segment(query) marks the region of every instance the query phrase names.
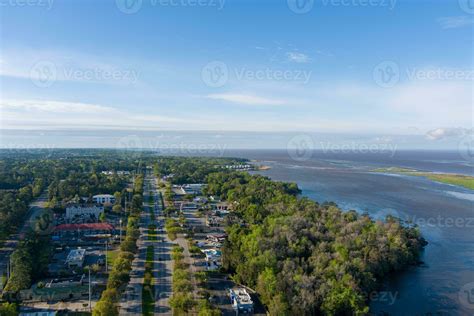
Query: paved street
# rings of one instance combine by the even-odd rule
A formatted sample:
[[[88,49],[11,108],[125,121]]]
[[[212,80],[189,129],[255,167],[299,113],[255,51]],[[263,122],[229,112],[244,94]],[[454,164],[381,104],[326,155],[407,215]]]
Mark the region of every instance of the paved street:
[[[172,271],[172,262],[170,254],[172,243],[168,238],[164,228],[164,218],[162,215],[161,203],[157,189],[157,179],[153,176],[149,174],[145,177],[144,202],[144,209],[141,215],[140,222],[140,237],[137,243],[139,249],[138,254],[133,262],[132,266],[131,279],[126,291],[122,297],[120,315],[142,315],[142,298],[143,280],[145,268],[146,254],[146,250],[148,246],[153,245],[154,249],[154,258],[153,277],[155,289],[154,297],[155,305],[154,313],[157,315],[171,315],[172,313],[168,302],[172,292],[172,281],[171,277]],[[157,226],[155,240],[148,235],[148,227],[152,224]],[[151,216],[151,210],[154,210],[154,220]],[[150,192],[152,192],[152,201],[150,204]]]
[[[156,297],[155,302],[155,314],[166,315],[170,315],[172,314],[168,299],[172,296],[172,274],[173,266],[171,258],[171,253],[172,243],[169,239],[164,228],[165,222],[160,197],[157,190],[158,180],[154,175],[150,181],[151,189],[154,195],[154,206],[157,229],[157,240],[153,242],[154,244],[154,254],[155,262],[154,267],[155,293]]]

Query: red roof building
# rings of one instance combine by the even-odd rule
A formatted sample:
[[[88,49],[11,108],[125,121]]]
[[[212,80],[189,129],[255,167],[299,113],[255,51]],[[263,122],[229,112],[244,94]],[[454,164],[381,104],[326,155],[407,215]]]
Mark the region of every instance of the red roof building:
[[[63,224],[56,226],[54,230],[55,232],[64,231],[76,231],[80,230],[97,231],[111,231],[115,229],[111,224],[107,223],[84,223],[82,224]]]

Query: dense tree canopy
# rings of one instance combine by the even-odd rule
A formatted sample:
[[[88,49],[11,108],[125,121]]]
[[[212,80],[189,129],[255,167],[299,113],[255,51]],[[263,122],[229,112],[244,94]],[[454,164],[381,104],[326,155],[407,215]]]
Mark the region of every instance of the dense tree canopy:
[[[158,157],[154,165],[154,171],[156,175],[163,176],[174,175],[171,179],[172,183],[178,184],[191,183],[200,183],[204,182],[205,178],[209,173],[223,170],[223,166],[228,165],[232,165],[246,163],[245,159],[226,158],[182,157]]]
[[[401,269],[407,265],[417,263],[418,255],[424,244],[417,228],[405,228],[397,219],[389,218],[384,222],[375,222],[366,215],[360,215],[354,211],[343,212],[332,203],[322,205],[304,198],[297,198],[298,188],[293,184],[274,182],[262,176],[254,176],[245,173],[219,174],[209,174],[207,193],[216,194],[235,204],[235,212],[244,222],[228,227],[228,239],[223,248],[224,267],[233,273],[237,281],[256,289],[272,315],[302,314],[306,315],[323,314],[329,315],[340,314],[363,314],[368,312],[367,301],[369,292],[377,290],[378,281],[389,272]]]

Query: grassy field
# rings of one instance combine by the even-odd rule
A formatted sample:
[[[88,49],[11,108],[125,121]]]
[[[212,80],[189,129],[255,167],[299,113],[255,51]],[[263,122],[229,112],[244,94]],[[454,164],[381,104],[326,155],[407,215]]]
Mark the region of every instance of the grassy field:
[[[388,168],[379,168],[372,171],[376,172],[398,174],[403,174],[407,175],[424,177],[437,182],[443,183],[460,186],[469,189],[474,190],[474,177],[470,176],[456,174],[436,173],[424,172],[411,169],[402,168],[394,167]]]
[[[153,277],[154,249],[153,245],[147,247],[146,257],[144,279],[143,283],[142,296],[142,315],[150,315],[150,316],[154,315],[154,302],[155,292],[153,282],[154,278]]]
[[[423,176],[428,178],[434,181],[450,184],[464,187],[469,189],[474,190],[474,177],[462,175],[450,174],[439,174],[425,173],[421,173],[420,176]]]

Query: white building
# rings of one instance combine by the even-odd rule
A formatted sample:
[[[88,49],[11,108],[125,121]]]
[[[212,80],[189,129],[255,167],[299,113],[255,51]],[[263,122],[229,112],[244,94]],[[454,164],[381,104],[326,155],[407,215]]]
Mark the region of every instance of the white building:
[[[206,257],[207,269],[211,271],[219,269],[221,265],[221,256],[222,254],[220,250],[216,249],[207,249],[203,251]]]
[[[201,194],[204,184],[186,184],[182,185],[173,185],[173,190],[175,194],[180,195],[190,195]]]
[[[86,250],[84,249],[78,248],[80,249],[71,250],[67,257],[65,264],[70,268],[73,268],[82,267],[83,264],[85,259]]]
[[[97,195],[94,195],[93,198],[94,203],[101,204],[101,205],[108,204],[114,204],[115,202],[115,198],[113,195],[107,194],[101,194]]]
[[[229,294],[231,299],[231,303],[234,310],[238,313],[252,313],[253,311],[253,302],[250,296],[245,288],[240,287],[233,289],[229,289]]]
[[[66,219],[69,220],[77,216],[93,216],[97,219],[98,219],[100,214],[104,211],[104,207],[103,206],[93,205],[86,205],[72,204],[66,207]]]
[[[100,173],[107,175],[111,175],[116,174],[120,176],[126,175],[130,175],[131,174],[130,171],[103,171]]]

